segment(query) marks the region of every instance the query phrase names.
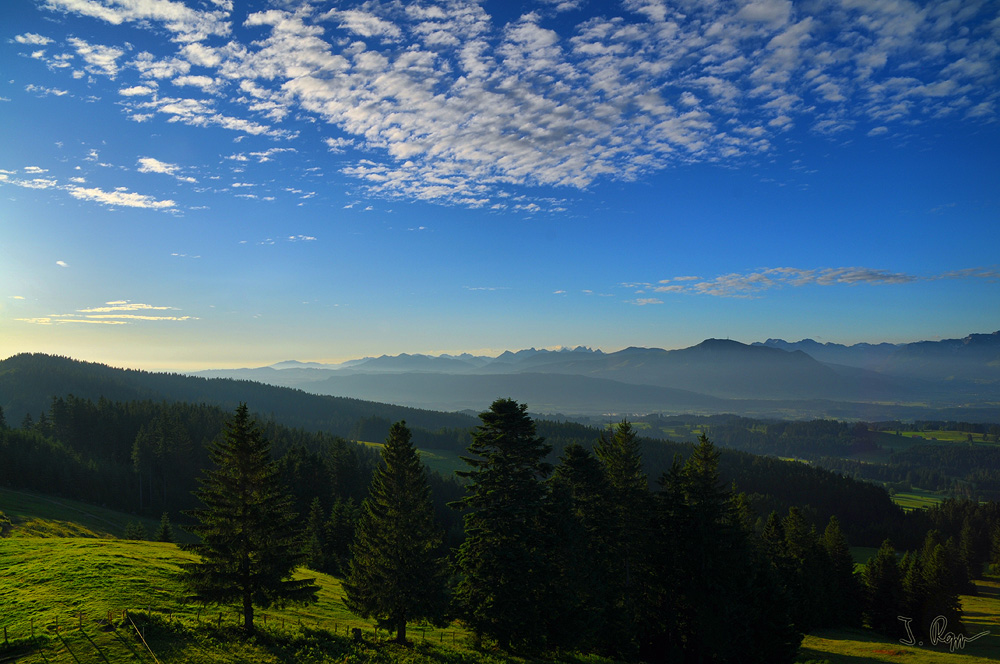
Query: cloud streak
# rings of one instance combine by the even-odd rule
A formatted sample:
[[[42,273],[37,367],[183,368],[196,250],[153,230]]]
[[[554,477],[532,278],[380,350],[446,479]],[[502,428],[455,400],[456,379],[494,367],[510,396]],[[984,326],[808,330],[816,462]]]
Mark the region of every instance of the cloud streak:
[[[972,268],[922,276],[864,267],[849,267],[810,269],[780,267],[776,268],[765,268],[749,272],[720,275],[710,279],[686,276],[663,279],[656,283],[633,282],[621,284],[623,288],[633,289],[636,294],[654,293],[659,294],[702,295],[729,298],[757,298],[771,290],[812,286],[900,285],[939,280],[977,280],[1000,281],[1000,270],[992,268]],[[636,304],[660,304],[653,297],[632,301]]]
[[[157,306],[141,303],[135,303],[125,300],[107,302],[102,306],[79,309],[73,313],[65,314],[51,314],[47,316],[15,319],[20,322],[39,325],[86,324],[109,325],[125,325],[135,322],[178,322],[198,320],[198,318],[190,316],[164,315],[155,315],[148,313],[132,313],[140,312],[177,311],[177,308],[169,306]]]

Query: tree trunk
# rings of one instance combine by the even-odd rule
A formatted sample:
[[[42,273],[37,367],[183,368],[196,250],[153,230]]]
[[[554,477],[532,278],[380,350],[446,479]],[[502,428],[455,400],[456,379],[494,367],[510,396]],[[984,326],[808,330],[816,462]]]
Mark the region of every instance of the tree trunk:
[[[400,618],[397,624],[397,631],[396,642],[402,644],[406,643],[406,618]]]
[[[249,636],[254,634],[254,614],[251,594],[245,593],[243,600],[244,626],[245,635]]]

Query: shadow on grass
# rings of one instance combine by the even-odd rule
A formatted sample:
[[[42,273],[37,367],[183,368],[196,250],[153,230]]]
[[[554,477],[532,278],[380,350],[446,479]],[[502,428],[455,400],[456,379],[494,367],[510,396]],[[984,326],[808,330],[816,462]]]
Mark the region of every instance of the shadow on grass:
[[[91,644],[98,653],[103,661],[107,664],[111,664],[100,647],[91,637],[85,630],[80,630],[84,636]]]

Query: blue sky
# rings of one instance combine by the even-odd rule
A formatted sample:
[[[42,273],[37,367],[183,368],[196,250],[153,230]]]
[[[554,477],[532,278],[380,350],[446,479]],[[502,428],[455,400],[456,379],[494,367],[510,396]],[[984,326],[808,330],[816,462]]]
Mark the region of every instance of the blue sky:
[[[620,1],[232,2],[225,0],[5,0],[0,15],[0,357],[31,350],[148,369],[257,366],[287,359],[334,361],[386,353],[500,352],[505,349],[586,345],[611,351],[632,345],[678,348],[717,336],[749,342],[775,337],[848,343],[949,338],[1000,329],[1000,2],[912,2],[897,0]]]

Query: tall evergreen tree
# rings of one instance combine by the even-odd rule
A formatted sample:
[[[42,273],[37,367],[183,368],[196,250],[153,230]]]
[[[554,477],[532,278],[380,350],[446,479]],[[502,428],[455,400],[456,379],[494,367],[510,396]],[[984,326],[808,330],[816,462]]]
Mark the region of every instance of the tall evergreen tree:
[[[154,540],[161,542],[173,542],[173,529],[167,512],[163,512],[159,526],[154,536]]]
[[[997,522],[993,527],[990,533],[990,537],[989,542],[990,544],[988,561],[991,569],[994,574],[1000,574],[1000,522]]]
[[[677,460],[661,482],[665,488],[658,496],[658,527],[668,543],[667,565],[657,561],[657,573],[652,584],[659,599],[657,635],[646,658],[660,661],[723,662],[791,662],[802,638],[794,628],[774,572],[763,554],[764,545],[754,541],[738,508],[739,504],[720,482],[718,471],[719,453],[707,437],[703,436],[682,469]]]
[[[291,498],[280,482],[278,470],[271,458],[270,445],[249,415],[246,404],[240,404],[232,420],[227,424],[224,438],[214,443],[210,454],[216,468],[205,471],[201,487],[195,494],[205,506],[191,512],[198,524],[191,529],[202,539],[193,549],[201,557],[201,561],[186,565],[186,581],[201,602],[223,604],[239,601],[242,606],[244,631],[248,636],[254,634],[254,607],[315,602],[318,588],[311,579],[293,579],[292,574],[303,560],[300,530],[295,514],[290,510]]]
[[[424,467],[411,441],[411,433],[403,421],[391,426],[382,454],[384,466],[377,469],[372,478],[369,496],[364,502],[357,526],[348,576],[343,583],[346,607],[363,617],[375,617],[383,627],[396,631],[396,642],[406,643],[406,622],[421,619],[441,620],[447,605],[446,582],[446,565],[437,552],[441,542],[441,533],[434,521],[432,501]]]
[[[870,628],[888,635],[898,635],[901,629],[901,624],[898,618],[903,598],[902,579],[894,548],[891,541],[886,539],[876,553],[866,564],[862,575],[865,593],[865,616]]]
[[[475,431],[468,449],[474,456],[462,457],[472,469],[458,474],[468,479],[466,496],[457,505],[468,510],[465,516],[466,538],[458,551],[457,570],[460,576],[455,598],[460,613],[477,637],[490,639],[504,649],[521,648],[533,649],[543,646],[549,621],[559,619],[547,611],[551,559],[545,545],[550,541],[544,530],[542,517],[546,501],[546,487],[543,481],[552,469],[544,460],[550,449],[536,434],[535,424],[526,412],[527,406],[510,399],[498,399],[480,417],[482,422]]]
[[[554,557],[559,563],[552,578],[556,588],[553,593],[559,605],[552,607],[553,613],[560,616],[549,636],[556,644],[585,649],[599,647],[605,650],[609,639],[605,633],[610,610],[609,595],[611,562],[609,538],[613,531],[611,525],[613,517],[608,507],[608,488],[601,463],[581,444],[573,443],[566,447],[549,481],[551,500],[550,534],[553,538]]]
[[[325,533],[325,522],[321,500],[317,495],[311,503],[304,534],[306,565],[313,570],[325,571],[327,567],[326,553],[324,545]]]
[[[608,489],[607,509],[611,517],[609,537],[612,581],[609,616],[612,642],[617,655],[633,658],[638,654],[639,634],[645,610],[642,594],[643,580],[647,575],[652,531],[652,497],[649,491],[648,480],[642,466],[641,453],[636,431],[626,419],[615,425],[612,435],[602,434],[594,450],[603,467]]]
[[[857,627],[861,622],[861,590],[859,580],[854,571],[855,567],[854,560],[850,552],[848,540],[841,529],[839,521],[835,516],[831,516],[822,537],[822,544],[828,557],[830,574],[827,593],[829,606],[826,623],[832,626]]]
[[[342,577],[348,572],[352,545],[359,516],[359,507],[352,498],[344,499],[339,498],[334,501],[329,517],[324,525],[324,546],[327,567],[332,574]]]
[[[828,595],[830,573],[829,559],[813,526],[807,523],[797,507],[791,507],[782,524],[785,535],[785,559],[788,563],[786,583],[793,608],[793,614],[796,626],[803,632],[807,632],[817,627],[828,626],[827,614],[832,598]]]

